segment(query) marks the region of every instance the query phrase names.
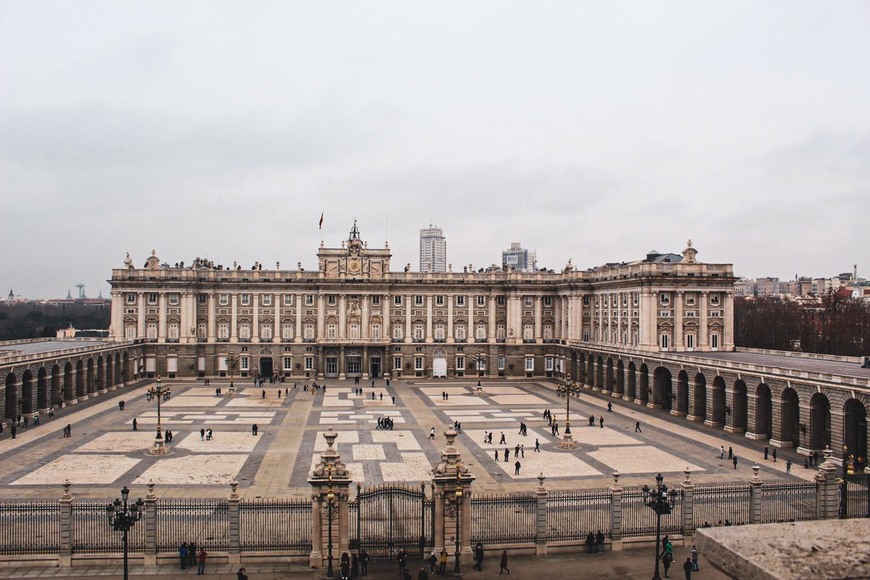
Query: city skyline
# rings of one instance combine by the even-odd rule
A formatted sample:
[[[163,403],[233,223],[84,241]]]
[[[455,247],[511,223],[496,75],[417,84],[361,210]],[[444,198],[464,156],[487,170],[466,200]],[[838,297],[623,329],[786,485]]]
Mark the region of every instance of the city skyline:
[[[864,33],[870,9],[860,2],[709,4],[627,2],[623,4],[512,3],[441,4],[436,11],[399,3],[335,7],[264,1],[244,11],[229,2],[107,4],[88,2],[5,3],[0,9],[0,180],[7,220],[0,232],[0,287],[27,298],[56,298],[83,282],[89,296],[108,295],[110,270],[121,267],[128,251],[138,267],[153,250],[168,264],[202,257],[217,263],[315,269],[318,246],[338,247],[357,218],[362,236],[374,248],[389,240],[394,270],[417,262],[419,224],[432,219],[448,234],[452,267],[498,265],[502,250],[516,240],[536,250],[539,266],[559,270],[570,260],[577,269],[642,258],[648,251],[681,252],[691,238],[702,262],[732,263],[737,277],[831,276],[857,268],[864,276],[870,226],[870,71],[859,65],[870,58],[870,42]]]

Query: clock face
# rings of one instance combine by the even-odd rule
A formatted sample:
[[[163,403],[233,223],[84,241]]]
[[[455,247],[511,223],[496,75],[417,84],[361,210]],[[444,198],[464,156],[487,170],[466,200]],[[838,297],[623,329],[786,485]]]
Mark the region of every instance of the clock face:
[[[359,261],[357,260],[352,260],[348,262],[348,271],[352,273],[357,273],[361,270],[361,265]]]

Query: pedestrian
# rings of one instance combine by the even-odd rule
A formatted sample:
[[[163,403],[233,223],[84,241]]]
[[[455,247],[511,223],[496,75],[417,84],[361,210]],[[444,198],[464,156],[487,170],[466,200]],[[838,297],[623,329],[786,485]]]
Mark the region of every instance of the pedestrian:
[[[135,417],[132,421],[132,428],[135,432],[136,431],[138,426],[137,420]]]
[[[494,452],[495,456],[495,461],[498,462],[499,460],[499,452],[497,448]]]
[[[430,430],[429,437],[430,440],[434,440],[435,438],[435,429],[433,426]]]
[[[208,553],[203,549],[205,548],[200,547],[198,555],[198,560],[199,562],[197,575],[204,575],[205,566],[206,560]]]
[[[521,457],[525,458],[524,457],[524,445],[520,445],[520,449]]]
[[[536,452],[540,452],[540,446],[539,441],[536,437],[535,442],[535,447],[534,451]]]
[[[661,559],[664,567],[665,577],[669,579],[669,569],[673,558],[670,552],[666,552],[662,555]]]
[[[204,441],[205,437],[205,429],[203,428],[200,429],[201,441]]]
[[[765,446],[764,451],[764,459],[765,461],[768,460],[769,450],[768,446]]]
[[[512,573],[508,567],[508,558],[506,550],[504,550],[501,557],[500,566],[500,571],[499,573],[500,575],[506,570],[509,576]]]
[[[642,432],[641,430],[641,426],[639,421],[637,421],[635,427],[635,432]]]
[[[720,459],[724,459],[725,451],[725,450],[724,446],[720,446]],[[730,457],[729,458],[730,460]]]
[[[248,575],[247,577],[246,571],[244,567],[242,567],[238,570],[237,575],[237,580],[248,580]]]
[[[399,577],[404,577],[406,569],[406,561],[407,557],[404,549],[400,549],[397,555],[397,561],[399,572]]]
[[[521,464],[520,461],[517,460],[515,463],[515,475],[519,475],[520,473]]]
[[[690,549],[691,563],[693,571],[699,571],[698,558],[698,551],[695,545],[692,545]]]
[[[484,552],[483,548],[482,543],[478,542],[475,548],[475,553],[474,557],[475,561],[474,568],[479,571],[482,571],[482,562],[484,558]]]
[[[804,468],[807,469],[809,468],[809,456],[808,456],[804,458]]]
[[[520,446],[518,443],[515,447],[514,452],[514,456],[515,458],[519,457],[520,450]]]
[[[589,426],[594,426],[595,419],[594,415],[590,415],[589,418]]]
[[[612,403],[610,402],[608,402],[607,408],[608,412],[612,412]]]
[[[602,428],[603,430],[604,424],[604,419],[602,415],[599,419],[600,428]]]
[[[192,568],[196,566],[197,560],[197,548],[195,542],[190,542],[188,545],[188,567]]]
[[[732,458],[733,464],[733,466],[736,471],[737,468],[737,456],[735,455],[734,454]]]
[[[426,571],[425,567],[421,567],[419,573],[418,571],[417,580],[429,580],[429,577],[427,572]]]
[[[257,436],[258,434],[258,426],[257,424],[253,424],[252,427],[252,434],[253,436]]]
[[[70,436],[71,438],[71,424],[67,424],[64,429],[64,436],[69,438]]]
[[[263,389],[262,392],[262,399],[265,399],[266,393],[265,389]]]
[[[505,448],[504,453],[504,462],[508,462],[510,457],[510,450],[507,448]]]
[[[443,576],[446,572],[446,568],[448,560],[448,554],[445,546],[440,553],[439,560],[439,574]]]
[[[434,574],[436,569],[438,558],[435,548],[434,547],[428,559],[430,573]]]
[[[777,450],[775,447],[772,451],[772,457],[774,462],[778,461],[777,460]]]
[[[728,458],[731,459],[733,458],[733,448],[729,446],[728,451]]]
[[[212,438],[213,433],[211,428],[208,428],[206,431],[206,440],[211,440]]]
[[[604,547],[605,537],[602,531],[599,529],[596,534],[595,539],[598,554],[602,554],[604,551]]]
[[[691,580],[691,576],[693,569],[693,565],[690,557],[688,557],[683,565],[684,572],[686,580]]]
[[[499,444],[506,444],[506,438],[504,433],[502,430],[501,434]]]
[[[182,542],[178,549],[178,553],[180,561],[181,568],[183,571],[186,567],[188,560],[188,547],[186,542]]]
[[[587,550],[590,554],[594,553],[595,547],[595,535],[591,530],[587,536],[585,541],[586,547],[587,545]]]
[[[366,550],[364,548],[360,550],[359,558],[361,570],[361,576],[368,576],[368,568],[369,556]]]
[[[790,474],[792,463],[791,458],[787,459],[786,468],[786,473],[789,474]]]
[[[359,557],[355,552],[351,557],[351,566],[350,575],[352,580],[359,578]]]

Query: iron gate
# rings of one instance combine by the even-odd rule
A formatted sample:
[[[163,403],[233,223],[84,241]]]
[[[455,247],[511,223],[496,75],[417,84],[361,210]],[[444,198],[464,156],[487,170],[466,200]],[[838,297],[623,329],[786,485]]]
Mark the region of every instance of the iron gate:
[[[422,560],[427,546],[431,544],[434,533],[433,500],[426,497],[425,483],[418,487],[391,485],[377,486],[363,490],[358,483],[357,488],[357,498],[349,503],[351,527],[351,549],[365,549],[371,559],[392,559],[401,548],[409,555],[418,555]]]
[[[854,475],[848,475],[842,480],[841,489],[840,516],[844,518],[870,517],[870,475],[866,474],[856,474]]]

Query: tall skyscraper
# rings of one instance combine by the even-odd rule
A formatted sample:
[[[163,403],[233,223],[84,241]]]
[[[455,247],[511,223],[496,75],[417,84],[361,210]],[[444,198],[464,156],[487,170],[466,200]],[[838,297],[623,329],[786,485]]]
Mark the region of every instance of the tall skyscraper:
[[[434,226],[430,223],[429,228],[420,229],[420,241],[419,268],[420,272],[444,273],[447,269],[446,250],[446,241],[441,228]]]
[[[502,265],[523,272],[530,272],[536,270],[536,253],[527,249],[522,248],[521,243],[513,242],[510,249],[502,251]]]

